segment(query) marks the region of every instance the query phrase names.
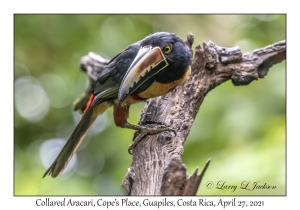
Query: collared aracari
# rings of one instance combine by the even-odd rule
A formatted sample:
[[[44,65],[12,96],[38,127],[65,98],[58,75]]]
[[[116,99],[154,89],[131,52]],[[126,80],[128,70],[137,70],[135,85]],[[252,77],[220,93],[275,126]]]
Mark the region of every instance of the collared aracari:
[[[187,45],[178,37],[174,34],[165,32],[159,32],[148,36],[142,40],[131,45],[112,59],[109,62],[100,74],[93,88],[93,92],[80,121],[67,142],[53,163],[45,173],[43,177],[50,175],[54,178],[62,172],[83,140],[87,132],[97,117],[103,113],[108,107],[113,106],[114,121],[116,126],[136,130],[142,133],[157,133],[163,131],[172,130],[166,126],[159,129],[153,129],[127,122],[130,105],[151,98],[166,94],[171,90],[186,80],[191,70],[190,68],[191,62],[191,54]]]

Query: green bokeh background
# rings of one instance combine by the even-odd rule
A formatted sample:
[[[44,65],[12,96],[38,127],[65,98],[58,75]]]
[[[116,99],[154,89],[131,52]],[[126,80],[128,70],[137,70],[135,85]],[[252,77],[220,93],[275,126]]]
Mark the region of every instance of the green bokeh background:
[[[80,58],[91,51],[99,54],[106,58],[111,58],[132,43],[143,38],[151,33],[162,31],[174,32],[184,40],[189,31],[195,35],[194,46],[210,40],[221,46],[228,47],[239,46],[244,53],[286,39],[286,15],[281,15],[22,15],[14,15],[14,95],[14,195],[122,195],[121,183],[133,157],[126,152],[134,131],[114,127],[111,108],[99,119],[76,154],[74,167],[55,179],[48,177],[42,180],[42,175],[56,156],[51,148],[59,145],[68,138],[80,117],[78,113],[72,111],[72,102],[84,92],[88,82],[87,75],[78,70]],[[212,160],[198,191],[198,195],[286,195],[286,68],[285,61],[272,67],[266,77],[243,87],[236,87],[229,81],[216,88],[207,95],[200,109],[184,147],[182,158],[187,167],[188,173],[192,174],[197,167],[202,169],[208,157]],[[251,186],[254,182],[275,186],[277,189],[246,190],[238,189],[243,181],[249,181]],[[129,121],[133,123],[138,122],[144,103],[132,106]],[[225,185],[238,185],[235,191],[228,189],[221,190],[216,188],[218,182],[225,182]],[[210,180],[215,186],[210,190],[206,186]]]

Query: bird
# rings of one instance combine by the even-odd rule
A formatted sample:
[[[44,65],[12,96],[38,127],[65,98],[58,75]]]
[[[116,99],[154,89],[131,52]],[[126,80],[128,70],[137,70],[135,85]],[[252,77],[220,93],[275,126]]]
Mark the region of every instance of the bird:
[[[133,129],[142,133],[146,133],[150,134],[173,130],[166,126],[159,128],[148,128],[144,126],[132,124],[127,121],[129,114],[130,105],[152,98],[167,94],[169,92],[177,86],[183,83],[188,77],[191,71],[192,54],[189,48],[183,40],[173,33],[165,32],[157,32],[147,36],[147,37],[130,45],[124,50],[111,59],[102,70],[92,88],[93,92],[90,97],[80,121],[59,154],[52,164],[44,174],[43,178],[47,175],[51,175],[52,179],[56,177],[63,171],[83,140],[86,134],[98,116],[105,112],[109,107],[113,107],[113,115],[115,124],[117,127]]]

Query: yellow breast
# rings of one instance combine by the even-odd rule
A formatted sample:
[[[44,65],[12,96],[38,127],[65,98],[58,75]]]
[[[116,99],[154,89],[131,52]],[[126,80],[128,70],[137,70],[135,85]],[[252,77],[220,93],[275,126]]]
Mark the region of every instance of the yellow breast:
[[[189,68],[180,79],[173,81],[169,83],[163,84],[156,81],[153,82],[149,88],[148,88],[144,91],[138,94],[139,97],[146,99],[155,97],[167,94],[168,92],[177,86],[183,83],[187,78],[191,72],[191,68],[189,66]]]

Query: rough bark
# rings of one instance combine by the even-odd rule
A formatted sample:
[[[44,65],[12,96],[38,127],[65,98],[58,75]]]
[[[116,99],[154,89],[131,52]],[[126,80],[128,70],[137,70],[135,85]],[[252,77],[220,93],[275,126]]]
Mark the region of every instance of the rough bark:
[[[197,176],[197,169],[191,177],[187,175],[185,166],[181,161],[181,155],[183,152],[183,145],[186,140],[199,109],[207,93],[214,88],[226,81],[231,79],[234,85],[247,85],[253,81],[266,76],[270,67],[286,58],[286,42],[282,41],[248,53],[242,53],[238,47],[230,48],[219,47],[210,41],[203,44],[203,49],[198,45],[195,49],[192,67],[192,72],[188,80],[183,84],[176,88],[166,95],[148,100],[143,110],[139,124],[156,127],[155,126],[163,124],[176,130],[177,134],[170,132],[165,132],[153,135],[146,135],[137,145],[133,150],[133,160],[131,165],[123,180],[122,186],[124,190],[124,195],[195,195],[205,171],[208,168],[209,160],[205,165],[201,173]],[[90,54],[82,58],[81,68],[89,73],[88,69],[95,71],[101,71],[107,60],[102,60],[94,54]],[[192,50],[193,38],[193,34],[188,34],[186,43]],[[83,103],[87,99],[82,98],[79,102]]]

